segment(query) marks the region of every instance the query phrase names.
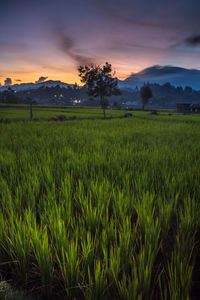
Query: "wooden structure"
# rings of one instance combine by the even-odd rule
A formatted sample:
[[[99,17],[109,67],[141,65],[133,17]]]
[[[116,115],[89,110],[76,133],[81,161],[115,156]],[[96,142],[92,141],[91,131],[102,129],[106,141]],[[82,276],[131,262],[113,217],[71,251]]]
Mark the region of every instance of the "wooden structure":
[[[192,104],[190,108],[191,112],[200,113],[200,104]]]
[[[178,112],[183,112],[181,113],[190,112],[191,107],[191,103],[180,103],[176,104],[177,113]]]

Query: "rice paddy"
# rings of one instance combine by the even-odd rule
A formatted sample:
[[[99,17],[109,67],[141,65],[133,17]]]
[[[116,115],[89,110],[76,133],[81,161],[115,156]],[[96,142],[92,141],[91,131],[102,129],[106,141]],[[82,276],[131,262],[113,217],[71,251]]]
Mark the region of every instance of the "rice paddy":
[[[157,116],[151,115],[147,112],[134,112],[132,117],[123,119],[117,118],[102,120],[102,111],[97,109],[79,109],[84,116],[91,116],[95,119],[74,120],[63,122],[23,122],[24,116],[29,116],[27,111],[19,110],[20,118],[15,109],[7,108],[0,117],[10,118],[8,112],[12,113],[11,119],[19,121],[0,125],[0,272],[2,277],[16,287],[27,291],[33,296],[38,296],[42,299],[126,299],[134,300],[166,299],[200,299],[200,267],[199,241],[200,225],[200,115],[170,115],[163,113]],[[64,114],[53,110],[39,117]],[[124,112],[108,110],[108,115],[119,116]],[[77,115],[78,108],[70,108],[70,114]]]

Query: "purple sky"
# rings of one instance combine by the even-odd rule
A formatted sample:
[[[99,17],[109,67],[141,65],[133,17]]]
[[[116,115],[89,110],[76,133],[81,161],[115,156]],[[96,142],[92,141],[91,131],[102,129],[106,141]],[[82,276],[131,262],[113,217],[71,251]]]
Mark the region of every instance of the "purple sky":
[[[149,0],[142,0],[138,1],[130,0],[34,0],[0,0],[0,81],[2,85],[7,78],[12,78],[12,83],[16,83],[20,80],[24,82],[37,81],[40,77],[72,83],[79,81],[78,77],[77,66],[81,64],[93,62],[98,63],[111,62],[119,78],[124,78],[133,73],[155,64],[166,65],[173,65],[200,69],[200,0],[194,0]]]

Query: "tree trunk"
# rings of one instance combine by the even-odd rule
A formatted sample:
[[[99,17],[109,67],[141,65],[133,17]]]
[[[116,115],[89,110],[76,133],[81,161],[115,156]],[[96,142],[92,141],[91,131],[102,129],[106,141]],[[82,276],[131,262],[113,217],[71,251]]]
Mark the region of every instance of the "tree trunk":
[[[30,120],[32,121],[33,116],[32,109],[32,102],[30,105]]]
[[[103,110],[104,116],[104,120],[106,117],[105,107]]]
[[[100,96],[100,101],[102,109],[103,109],[104,119],[106,118],[106,110],[104,100],[104,96]]]

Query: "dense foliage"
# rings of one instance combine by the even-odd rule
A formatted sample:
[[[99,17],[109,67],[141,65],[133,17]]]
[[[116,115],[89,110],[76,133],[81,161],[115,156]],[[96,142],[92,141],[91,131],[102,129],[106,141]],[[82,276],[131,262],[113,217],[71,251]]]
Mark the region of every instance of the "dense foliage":
[[[146,104],[147,105],[149,101],[149,100],[152,96],[152,92],[151,88],[147,85],[145,85],[141,87],[140,92],[141,99],[142,103],[142,105],[143,111]]]
[[[103,110],[104,114],[104,119],[105,117],[105,112],[109,104],[108,99],[105,97],[110,97],[113,95],[120,95],[121,93],[118,87],[118,82],[117,78],[115,78],[113,73],[111,64],[107,62],[103,66],[95,65],[82,65],[78,68],[80,79],[81,77],[81,82],[86,85],[88,95],[90,96],[97,97],[100,99],[100,104]]]
[[[86,91],[87,91],[86,87],[79,87],[76,85],[72,86],[68,86],[68,88],[61,87],[58,85],[55,87],[49,87],[41,86],[40,88],[24,90],[24,91],[6,91],[0,92],[0,103],[25,103],[28,96],[34,101],[39,104],[68,105],[72,105],[74,100],[78,99],[82,102],[78,105],[100,106],[100,102],[98,98],[95,99],[95,101],[90,101],[90,96],[87,95]],[[179,86],[175,87],[169,83],[166,83],[162,85],[156,84],[148,84],[152,91],[153,96],[150,100],[148,105],[151,107],[176,107],[176,103],[200,103],[200,91],[196,91],[189,87],[183,88]],[[109,106],[122,106],[122,103],[126,103],[128,101],[132,101],[137,102],[137,106],[141,106],[140,95],[140,89],[136,86],[134,89],[126,88],[121,89],[121,96],[116,97],[116,95],[109,97]]]

